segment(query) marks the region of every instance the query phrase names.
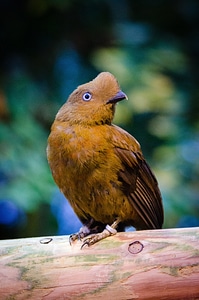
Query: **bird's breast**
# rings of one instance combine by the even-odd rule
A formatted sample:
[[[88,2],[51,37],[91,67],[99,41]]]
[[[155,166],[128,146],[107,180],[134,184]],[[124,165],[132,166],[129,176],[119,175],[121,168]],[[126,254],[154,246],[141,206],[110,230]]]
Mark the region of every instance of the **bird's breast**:
[[[56,182],[60,181],[60,177],[64,176],[65,180],[76,181],[76,184],[79,184],[79,179],[84,180],[91,176],[99,176],[98,173],[105,172],[108,166],[118,164],[111,144],[106,130],[100,128],[83,128],[79,126],[64,126],[54,124],[48,142],[48,159]]]
[[[55,181],[70,203],[78,216],[85,218],[85,212],[96,220],[103,222],[112,222],[117,215],[122,216],[125,207],[128,206],[129,214],[132,214],[129,203],[125,197],[121,189],[121,183],[118,179],[118,173],[121,168],[121,162],[116,154],[108,132],[106,128],[85,128],[73,127],[53,127],[49,139],[48,158]]]

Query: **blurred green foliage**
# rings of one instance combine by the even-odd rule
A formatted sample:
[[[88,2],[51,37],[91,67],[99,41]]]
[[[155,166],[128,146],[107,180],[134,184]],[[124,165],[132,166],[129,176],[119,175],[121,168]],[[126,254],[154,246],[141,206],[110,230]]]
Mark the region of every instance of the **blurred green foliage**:
[[[136,0],[132,1],[66,0],[19,1],[9,0],[0,2],[0,119],[0,222],[1,238],[21,237],[46,234],[55,234],[59,225],[59,219],[53,211],[56,201],[56,189],[47,163],[45,150],[50,127],[58,109],[77,85],[92,79],[101,71],[110,71],[116,76],[122,88],[128,96],[129,101],[118,105],[114,122],[131,132],[141,144],[144,154],[158,178],[164,201],[165,213],[165,227],[199,226],[199,139],[198,38],[198,20],[199,4],[197,0],[169,1],[156,1]],[[65,205],[57,201],[58,205]]]

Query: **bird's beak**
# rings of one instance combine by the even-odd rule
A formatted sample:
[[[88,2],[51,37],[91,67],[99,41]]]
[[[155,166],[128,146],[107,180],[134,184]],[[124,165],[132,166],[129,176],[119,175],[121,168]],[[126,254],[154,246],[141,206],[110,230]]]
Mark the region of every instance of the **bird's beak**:
[[[128,100],[128,98],[124,92],[120,90],[113,98],[109,99],[106,103],[107,104],[113,103],[113,104],[125,99]]]

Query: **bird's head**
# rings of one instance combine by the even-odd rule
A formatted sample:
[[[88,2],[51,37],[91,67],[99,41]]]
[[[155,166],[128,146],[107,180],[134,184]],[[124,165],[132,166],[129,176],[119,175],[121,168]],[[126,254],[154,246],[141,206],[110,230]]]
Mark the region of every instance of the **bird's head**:
[[[88,126],[98,124],[110,124],[113,119],[115,110],[115,106],[117,102],[127,98],[127,96],[121,91],[118,83],[115,77],[111,73],[107,72],[102,72],[93,80],[80,86],[72,92],[67,101],[61,108],[56,116],[56,120],[61,121],[66,121],[71,124],[80,124]]]

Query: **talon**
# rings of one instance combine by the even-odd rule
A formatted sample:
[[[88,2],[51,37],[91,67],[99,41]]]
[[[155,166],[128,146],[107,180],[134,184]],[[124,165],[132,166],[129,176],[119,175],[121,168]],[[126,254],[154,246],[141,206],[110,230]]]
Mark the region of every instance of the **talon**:
[[[69,236],[69,241],[70,247],[72,245],[71,238]]]
[[[80,249],[82,250],[87,244],[88,248],[90,246],[89,243],[89,242],[84,242],[81,247]]]
[[[77,240],[81,240],[79,233],[75,233],[77,234],[71,234],[69,237],[69,244],[72,245],[72,243],[76,241]]]
[[[72,244],[77,238],[74,238],[74,234],[73,234],[69,236],[69,241],[70,247]]]

